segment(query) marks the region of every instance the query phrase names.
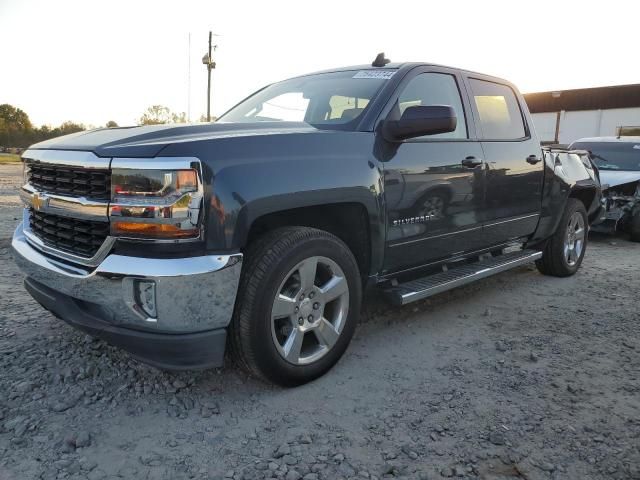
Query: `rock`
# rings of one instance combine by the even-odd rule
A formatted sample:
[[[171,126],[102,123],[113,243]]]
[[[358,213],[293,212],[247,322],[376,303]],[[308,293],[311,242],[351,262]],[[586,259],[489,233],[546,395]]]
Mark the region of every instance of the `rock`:
[[[34,388],[34,383],[29,381],[25,381],[18,383],[15,388],[17,392],[24,393],[22,394],[27,393],[33,390]]]
[[[508,346],[505,342],[501,341],[499,341],[495,343],[495,349],[501,352],[505,352],[508,350]]]
[[[282,458],[283,462],[288,465],[296,465],[298,462],[297,458],[291,455],[284,455]]]
[[[187,384],[183,381],[179,379],[176,379],[172,384],[173,387],[179,390],[187,387]]]
[[[455,476],[460,477],[462,477],[466,475],[466,473],[467,473],[465,468],[461,466],[455,466],[454,468],[454,472]]]
[[[335,455],[334,454],[333,459],[334,461],[340,463],[344,461],[345,460],[345,456],[341,453],[339,453]]]
[[[495,431],[490,433],[488,438],[490,442],[491,443],[495,445],[503,445],[507,442],[503,434],[499,432]]]
[[[161,465],[162,461],[162,455],[156,452],[150,452],[142,455],[139,458],[140,463],[146,466],[157,466]]]
[[[105,472],[99,469],[93,469],[87,476],[88,480],[102,480],[106,478],[107,476]]]
[[[285,477],[285,480],[299,480],[303,477],[302,476],[298,471],[292,469],[288,471]]]
[[[534,352],[531,352],[529,356],[529,360],[533,362],[537,362],[539,358]]]
[[[278,447],[274,453],[274,458],[282,458],[282,457],[291,453],[291,448],[286,442]]]
[[[440,471],[440,474],[444,477],[448,478],[453,476],[454,474],[453,470],[447,466]]]
[[[77,436],[75,442],[76,449],[77,448],[83,448],[88,447],[91,443],[91,437],[88,431],[81,431]]]

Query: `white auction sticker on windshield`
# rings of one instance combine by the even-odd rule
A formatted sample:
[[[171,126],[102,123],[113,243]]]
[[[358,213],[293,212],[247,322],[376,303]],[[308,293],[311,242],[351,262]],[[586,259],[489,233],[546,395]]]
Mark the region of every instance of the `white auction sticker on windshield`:
[[[365,79],[365,78],[374,79],[389,79],[395,74],[395,70],[363,70],[365,71],[360,71],[355,74],[352,78]]]

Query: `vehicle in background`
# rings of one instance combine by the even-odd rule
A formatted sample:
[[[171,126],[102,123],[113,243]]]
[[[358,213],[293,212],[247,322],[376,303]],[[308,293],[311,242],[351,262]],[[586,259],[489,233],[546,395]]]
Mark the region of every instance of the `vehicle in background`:
[[[593,225],[592,230],[611,233],[618,231],[624,231],[630,233],[631,241],[640,242],[640,136],[603,137],[583,138],[572,143],[570,149],[587,150],[599,169],[603,193],[604,212],[601,222]]]

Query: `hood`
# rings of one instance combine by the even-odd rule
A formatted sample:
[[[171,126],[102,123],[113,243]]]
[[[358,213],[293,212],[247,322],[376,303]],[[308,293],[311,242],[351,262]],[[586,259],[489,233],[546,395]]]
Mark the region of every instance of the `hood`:
[[[624,171],[612,170],[600,169],[599,174],[602,185],[607,185],[610,187],[621,185],[637,181],[640,181],[640,171]]]
[[[236,123],[178,124],[96,129],[59,137],[35,144],[29,149],[69,150],[90,151],[100,157],[155,157],[166,145],[182,142],[210,140],[221,138],[282,134],[319,132],[316,128],[302,122],[257,122],[255,123]]]

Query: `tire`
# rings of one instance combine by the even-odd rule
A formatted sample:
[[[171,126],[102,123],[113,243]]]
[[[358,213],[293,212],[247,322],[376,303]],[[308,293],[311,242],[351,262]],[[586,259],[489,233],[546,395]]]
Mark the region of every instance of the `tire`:
[[[582,202],[573,198],[568,198],[564,212],[554,235],[548,240],[543,252],[542,258],[536,262],[536,266],[542,274],[560,277],[566,277],[575,274],[579,268],[585,255],[588,239],[588,220],[586,210]],[[583,229],[579,232],[579,228]]]
[[[284,227],[268,233],[251,244],[246,253],[230,334],[231,351],[238,363],[249,373],[264,380],[284,386],[295,386],[314,380],[325,373],[340,359],[352,338],[360,312],[362,287],[358,265],[351,251],[339,238],[325,231],[303,227]],[[316,274],[312,275],[313,264]]]
[[[631,212],[630,227],[630,237],[631,241],[636,242],[640,242],[640,206],[636,206]]]

